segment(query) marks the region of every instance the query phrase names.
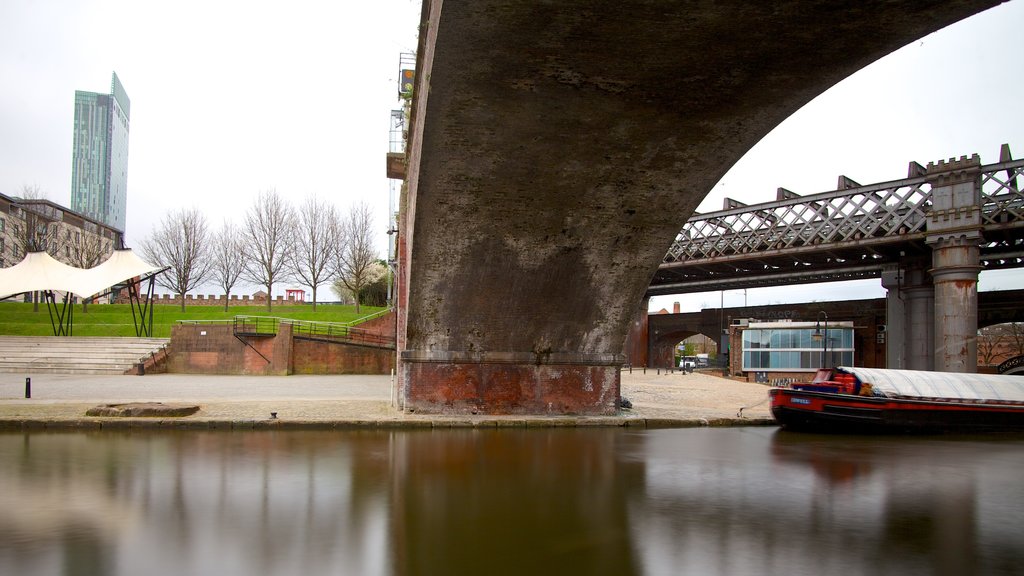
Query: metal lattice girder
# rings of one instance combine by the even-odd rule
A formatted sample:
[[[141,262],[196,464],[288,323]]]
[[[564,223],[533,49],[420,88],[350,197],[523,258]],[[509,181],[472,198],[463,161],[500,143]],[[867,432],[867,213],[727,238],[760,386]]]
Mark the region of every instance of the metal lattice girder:
[[[670,248],[652,283],[652,293],[683,288],[682,283],[710,289],[741,284],[757,284],[749,275],[790,275],[795,279],[847,274],[843,270],[862,270],[866,266],[877,269],[912,252],[926,253],[927,217],[932,205],[932,187],[922,175],[910,178],[770,202],[697,215],[689,219]],[[988,268],[1024,266],[1024,201],[1019,184],[1024,178],[1024,160],[1011,160],[981,167],[981,214],[986,245],[982,246],[982,261]]]

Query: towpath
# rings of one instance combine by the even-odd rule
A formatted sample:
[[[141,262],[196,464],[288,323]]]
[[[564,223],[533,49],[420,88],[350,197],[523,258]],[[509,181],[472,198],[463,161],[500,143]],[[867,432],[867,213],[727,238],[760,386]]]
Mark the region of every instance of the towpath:
[[[225,428],[420,427],[489,426],[635,426],[658,427],[764,425],[772,423],[766,400],[768,387],[705,374],[657,373],[649,369],[646,374],[636,371],[622,374],[622,393],[634,406],[614,416],[593,417],[573,416],[486,416],[424,415],[405,413],[390,403],[392,380],[390,376],[219,376],[163,374],[141,376],[87,376],[43,374],[31,376],[31,399],[24,398],[25,375],[0,374],[0,428],[111,428],[118,427]],[[97,405],[131,402],[187,403],[200,405],[200,411],[192,416],[177,418],[86,418],[85,411]]]

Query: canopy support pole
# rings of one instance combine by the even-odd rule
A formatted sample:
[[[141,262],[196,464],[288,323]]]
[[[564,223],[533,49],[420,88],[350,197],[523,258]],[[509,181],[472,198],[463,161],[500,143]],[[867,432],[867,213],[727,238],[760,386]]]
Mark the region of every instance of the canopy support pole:
[[[58,307],[55,294],[51,289],[44,292],[54,336],[72,336],[73,316],[73,312],[74,306],[70,305],[71,299],[71,293],[69,292],[64,294],[63,301]]]
[[[138,282],[129,282],[128,286],[130,305],[131,308],[137,336],[153,337],[153,296],[156,276],[155,274],[148,277],[148,287],[144,299],[139,291]]]

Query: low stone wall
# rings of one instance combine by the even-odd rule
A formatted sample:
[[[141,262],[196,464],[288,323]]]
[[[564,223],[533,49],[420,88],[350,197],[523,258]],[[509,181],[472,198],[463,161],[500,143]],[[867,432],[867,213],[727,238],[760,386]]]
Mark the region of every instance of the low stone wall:
[[[232,294],[227,300],[224,295],[199,295],[185,294],[185,306],[215,306],[224,307],[226,302],[228,306],[267,306],[267,297],[261,293],[254,295],[242,295]],[[164,305],[181,305],[181,294],[154,294],[154,303]],[[289,305],[308,304],[308,302],[293,300],[286,300],[284,296],[277,296],[274,300],[273,305]],[[122,291],[115,303],[127,304],[130,300],[126,291]]]
[[[211,323],[207,324],[179,324],[173,327],[167,365],[168,373],[244,375],[333,374],[389,374],[394,365],[395,351],[387,349],[336,342],[330,342],[293,337],[291,324],[279,324],[277,335],[234,337],[232,324]]]

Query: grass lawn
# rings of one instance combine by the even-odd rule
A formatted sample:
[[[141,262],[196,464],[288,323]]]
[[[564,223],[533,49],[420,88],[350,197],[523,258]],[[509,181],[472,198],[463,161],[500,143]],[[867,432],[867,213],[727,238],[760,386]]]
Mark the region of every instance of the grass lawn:
[[[170,337],[171,328],[178,320],[231,320],[235,315],[258,316],[270,316],[289,319],[328,322],[348,322],[379,312],[382,308],[362,306],[358,315],[354,306],[348,306],[319,304],[315,313],[310,305],[288,305],[276,306],[268,313],[265,306],[232,306],[225,312],[223,307],[207,306],[187,306],[183,313],[178,305],[155,305],[153,311],[153,336],[165,338]],[[82,304],[74,305],[72,334],[76,336],[136,336],[131,307],[121,304],[89,304],[86,312],[82,312]],[[49,336],[54,334],[46,303],[40,303],[38,312],[34,312],[32,303],[0,302],[0,335],[18,335]]]

